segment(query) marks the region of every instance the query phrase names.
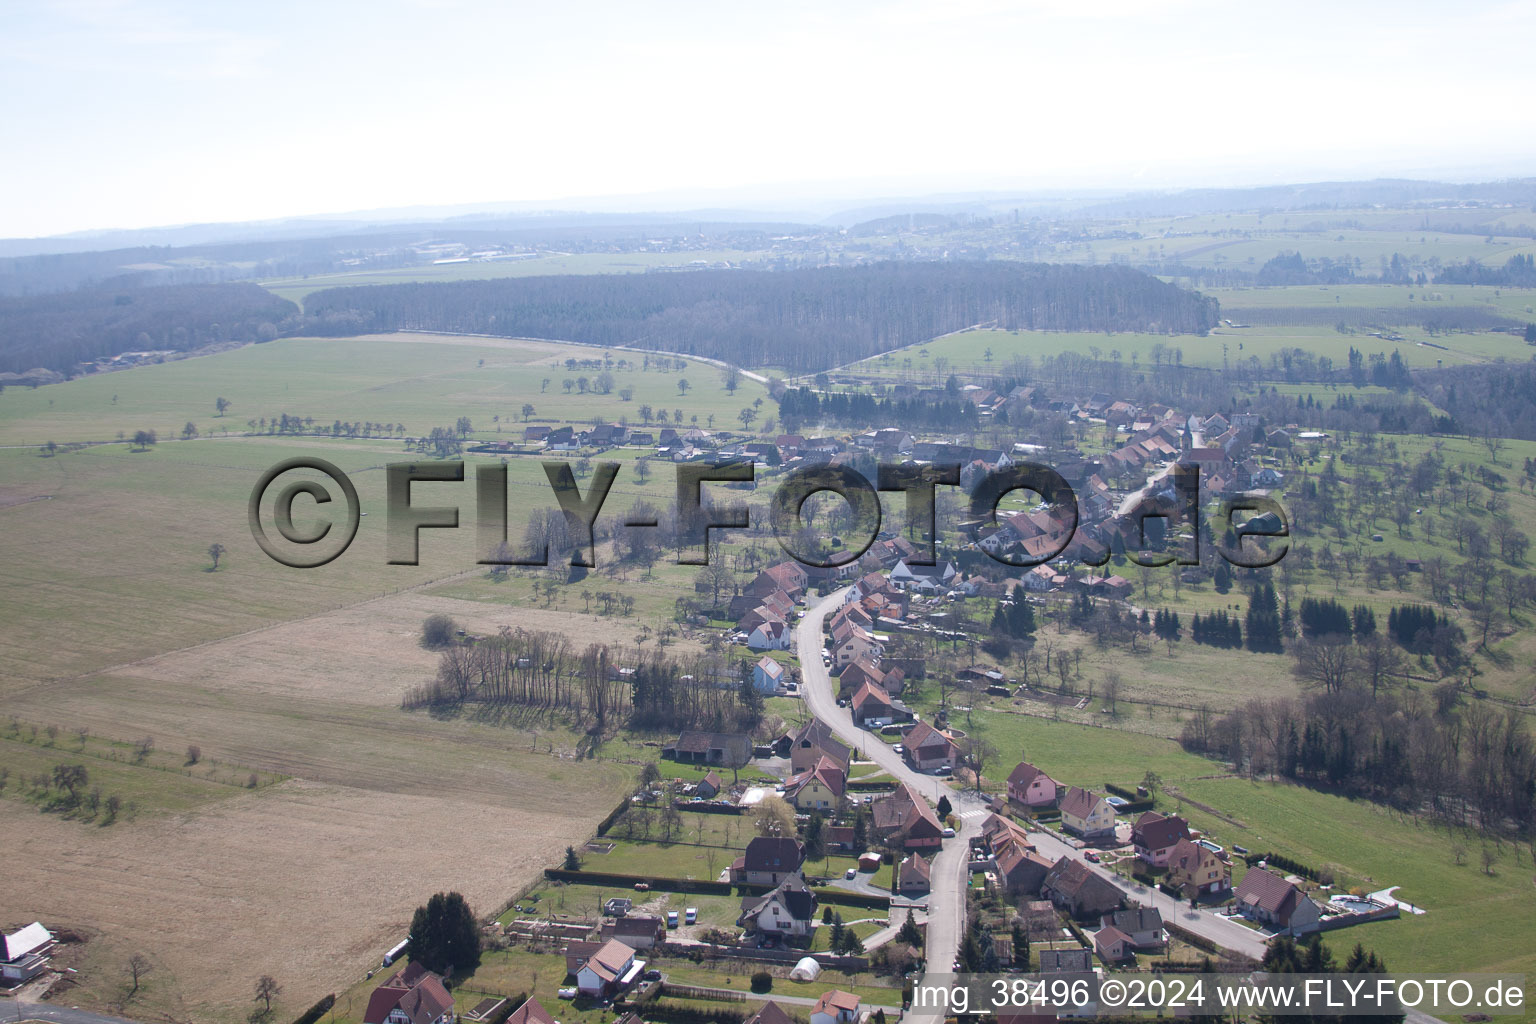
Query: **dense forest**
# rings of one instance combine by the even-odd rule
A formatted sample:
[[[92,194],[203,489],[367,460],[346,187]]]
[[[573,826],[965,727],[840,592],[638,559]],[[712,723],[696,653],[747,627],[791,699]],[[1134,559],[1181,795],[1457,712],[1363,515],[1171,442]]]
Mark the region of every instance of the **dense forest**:
[[[279,335],[279,325],[298,314],[297,306],[252,283],[174,285],[154,288],[104,289],[0,299],[0,372],[21,372],[40,367],[68,374],[80,363],[129,351],[156,350],[190,351],[213,343],[269,340]]]
[[[334,333],[390,331],[406,328],[570,340],[605,346],[630,345],[716,358],[747,366],[778,366],[796,374],[843,364],[986,321],[1005,328],[1203,334],[1217,323],[1218,303],[1128,268],[986,262],[887,263],[855,268],[822,268],[781,272],[705,271],[673,274],[561,276],[331,289],[310,295],[305,306],[322,332],[335,319]]]

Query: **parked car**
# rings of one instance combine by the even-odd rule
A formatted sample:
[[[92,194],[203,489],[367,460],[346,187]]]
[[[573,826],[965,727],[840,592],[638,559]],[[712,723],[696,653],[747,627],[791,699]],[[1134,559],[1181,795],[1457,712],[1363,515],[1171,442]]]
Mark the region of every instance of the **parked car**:
[[[656,969],[651,969],[644,972],[643,979],[647,981],[660,981],[662,976],[660,971]]]
[[[667,928],[674,929],[678,927],[679,923],[679,916],[677,911],[668,911],[666,919]]]
[[[951,765],[947,764],[941,764],[935,771],[935,775],[940,776],[948,776],[952,774],[953,769]]]
[[[942,836],[945,838],[953,838],[956,834],[955,828],[950,827],[945,827],[942,831]]]
[[[1098,853],[1092,850],[1090,850],[1085,853],[1085,859],[1093,863],[1099,863],[1101,859]]]
[[[558,997],[562,999],[576,999],[579,990],[575,987],[563,987],[558,989]]]
[[[845,875],[845,879],[854,879],[857,875],[857,867],[851,867],[846,870]]]
[[[692,925],[697,922],[697,917],[698,913],[697,908],[689,907],[685,911],[685,924]]]
[[[898,743],[893,746],[893,751],[899,755],[904,754],[905,748],[903,744]]]

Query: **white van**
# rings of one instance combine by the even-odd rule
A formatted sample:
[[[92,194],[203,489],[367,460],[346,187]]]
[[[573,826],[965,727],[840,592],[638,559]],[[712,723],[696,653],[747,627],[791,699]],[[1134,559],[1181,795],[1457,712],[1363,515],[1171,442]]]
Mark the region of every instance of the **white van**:
[[[692,925],[696,923],[698,913],[697,908],[689,907],[685,909],[685,924]]]
[[[679,923],[679,916],[677,911],[668,911],[666,919],[668,928],[673,929],[677,928]]]

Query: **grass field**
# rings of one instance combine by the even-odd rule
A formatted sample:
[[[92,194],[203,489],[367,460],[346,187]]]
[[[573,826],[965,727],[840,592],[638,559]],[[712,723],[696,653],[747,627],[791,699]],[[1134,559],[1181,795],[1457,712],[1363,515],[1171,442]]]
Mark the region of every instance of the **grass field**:
[[[469,417],[477,440],[522,440],[524,403],[535,407],[530,423],[581,424],[598,417],[641,425],[641,405],[698,416],[701,428],[714,416],[715,429],[739,429],[738,412],[766,393],[762,386],[744,377],[734,396],[725,389],[719,369],[695,362],[683,373],[613,367],[614,388],[608,395],[564,391],[565,379],[597,378],[597,369],[567,369],[566,359],[603,359],[602,349],[549,342],[400,334],[342,339],[285,339],[203,357],[99,374],[39,389],[8,388],[0,397],[0,445],[109,441],[141,429],[155,430],[163,441],[178,437],[189,421],[206,437],[254,431],[249,422],[289,415],[313,419],[321,431],[336,421],[403,424],[403,436],[425,436],[433,426],[453,427],[458,417]],[[215,401],[222,396],[232,403],[225,415],[216,416]],[[684,378],[691,386],[685,395],[677,387]],[[630,402],[619,394],[632,387]]]
[[[1406,972],[1457,969],[1512,972],[1536,977],[1536,952],[1508,940],[1521,932],[1536,900],[1531,881],[1536,865],[1530,848],[1506,842],[1498,846],[1492,875],[1482,872],[1479,841],[1470,835],[1360,800],[1351,800],[1300,786],[1235,777],[1212,761],[1187,753],[1170,740],[1031,717],[988,715],[982,732],[1000,751],[996,773],[1000,778],[1024,758],[1066,783],[1100,790],[1105,782],[1134,787],[1149,770],[1163,778],[1158,808],[1166,813],[1178,812],[1220,844],[1283,854],[1316,868],[1334,871],[1341,890],[1362,885],[1368,892],[1398,884],[1397,895],[1429,912],[1329,933],[1324,940],[1342,955],[1357,941],[1377,950],[1393,970]],[[1462,864],[1455,862],[1458,844],[1468,851]],[[1222,811],[1218,818],[1195,803]]]
[[[1110,361],[1118,355],[1127,372],[1152,372],[1159,350],[1165,366],[1181,356],[1184,367],[1219,370],[1224,364],[1237,370],[1257,359],[1267,374],[1271,359],[1288,349],[1300,349],[1328,356],[1338,368],[1346,366],[1350,347],[1370,353],[1398,351],[1410,368],[1427,368],[1499,361],[1528,361],[1534,352],[1519,336],[1489,333],[1431,335],[1414,327],[1400,328],[1404,341],[1394,342],[1359,334],[1341,334],[1330,326],[1306,327],[1257,326],[1248,328],[1218,328],[1206,336],[979,330],[969,331],[864,360],[834,372],[834,376],[850,375],[888,383],[941,383],[946,374],[987,375],[1006,373],[1013,359],[1027,356],[1038,368],[1040,360],[1069,352]]]
[[[495,279],[532,276],[620,273],[640,273],[657,268],[685,266],[695,260],[707,260],[710,264],[726,261],[736,264],[762,255],[729,250],[644,253],[590,253],[586,254],[544,253],[530,259],[423,265],[405,268],[375,269],[291,278],[276,278],[262,281],[263,286],[277,295],[300,304],[312,292],[328,288],[360,285]]]

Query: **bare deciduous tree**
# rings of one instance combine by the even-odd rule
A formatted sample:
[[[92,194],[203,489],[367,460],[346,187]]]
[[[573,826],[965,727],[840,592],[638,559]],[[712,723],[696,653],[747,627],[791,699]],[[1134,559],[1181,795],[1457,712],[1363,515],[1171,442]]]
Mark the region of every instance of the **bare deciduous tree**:
[[[128,995],[129,999],[139,990],[142,978],[151,970],[151,964],[147,957],[139,953],[135,953],[128,958],[126,969],[131,981],[131,989]]]

